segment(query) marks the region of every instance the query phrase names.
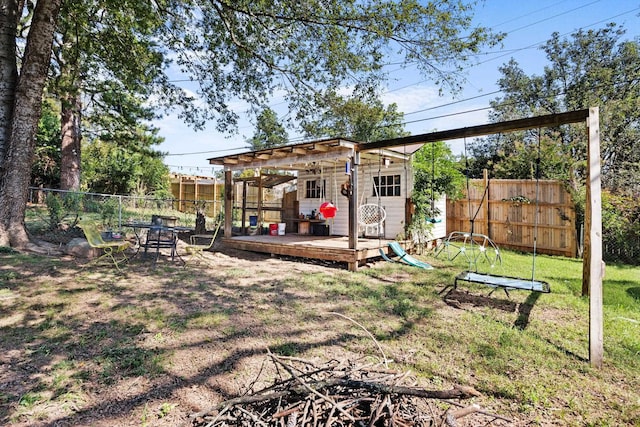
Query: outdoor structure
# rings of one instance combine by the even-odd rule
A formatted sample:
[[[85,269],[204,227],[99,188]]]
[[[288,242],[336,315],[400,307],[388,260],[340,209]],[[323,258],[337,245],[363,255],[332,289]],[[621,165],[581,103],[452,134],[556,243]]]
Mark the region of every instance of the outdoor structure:
[[[587,151],[587,171],[585,217],[585,232],[583,256],[583,294],[588,294],[590,299],[589,351],[591,364],[601,368],[603,360],[603,310],[602,281],[604,273],[602,258],[602,214],[599,109],[594,107],[588,109],[469,127],[456,129],[369,143],[365,145],[367,149],[385,148],[458,139],[547,127],[556,127],[564,124],[577,123],[584,123],[586,127]]]
[[[209,159],[210,164],[223,166],[226,174],[225,187],[225,222],[224,243],[230,247],[268,253],[344,262],[353,270],[368,259],[380,257],[379,248],[386,250],[388,243],[404,235],[406,225],[411,221],[411,193],[413,189],[413,174],[410,161],[411,154],[422,145],[400,150],[386,149],[361,150],[362,144],[344,139],[330,139],[231,155]],[[287,183],[287,188],[282,196],[282,205],[265,201],[265,192],[282,183]],[[233,178],[233,173],[247,169],[271,171],[251,177]],[[436,237],[443,237],[446,233],[444,220],[436,225]],[[334,216],[328,217],[322,213],[323,204],[328,204]],[[269,231],[275,225],[287,231],[274,235]],[[439,205],[444,219],[446,208],[443,200]],[[233,227],[232,218],[241,221],[239,229]],[[274,211],[281,214],[277,222],[272,215]],[[275,175],[274,170],[286,172]],[[267,223],[266,218],[277,223]]]
[[[602,260],[602,232],[599,115],[598,107],[582,110],[456,129],[368,143],[361,143],[339,139],[308,143],[209,159],[210,164],[223,166],[225,171],[225,218],[224,233],[227,244],[233,245],[232,229],[233,187],[232,172],[250,168],[287,169],[311,173],[311,169],[324,162],[335,163],[336,169],[339,164],[345,164],[345,171],[349,171],[349,181],[344,192],[348,198],[347,208],[348,212],[348,249],[343,254],[351,269],[356,269],[360,261],[367,258],[373,252],[367,248],[361,248],[359,242],[359,215],[358,208],[363,190],[359,181],[366,178],[366,172],[361,176],[367,162],[387,165],[395,158],[405,159],[423,145],[428,143],[547,127],[554,127],[571,123],[584,123],[587,131],[587,159],[588,167],[586,187],[585,232],[583,263],[583,293],[588,293],[590,298],[590,316],[589,341],[590,361],[594,366],[601,367],[603,359],[603,331],[602,288],[603,269]],[[309,245],[301,241],[299,245],[262,247],[240,244],[236,247],[300,256],[314,253],[319,259],[333,259],[334,251],[320,252],[311,252]],[[324,178],[320,178],[320,183],[310,184],[309,191],[318,191],[328,199],[332,194],[322,193]],[[411,207],[405,191],[405,221],[410,219]]]

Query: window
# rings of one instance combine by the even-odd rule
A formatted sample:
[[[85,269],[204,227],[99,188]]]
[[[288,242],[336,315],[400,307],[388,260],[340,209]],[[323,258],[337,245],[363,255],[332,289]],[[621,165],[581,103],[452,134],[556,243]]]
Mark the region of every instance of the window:
[[[392,196],[401,196],[401,180],[400,175],[389,175],[385,176],[373,176],[373,197],[381,196],[379,197]]]
[[[323,198],[325,193],[325,180],[316,179],[318,180],[306,180],[306,198]]]

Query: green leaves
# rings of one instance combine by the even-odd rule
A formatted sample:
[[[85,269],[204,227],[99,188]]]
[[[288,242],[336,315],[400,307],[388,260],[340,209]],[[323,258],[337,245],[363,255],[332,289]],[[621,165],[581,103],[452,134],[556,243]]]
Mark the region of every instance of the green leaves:
[[[637,173],[640,160],[640,87],[637,83],[640,79],[640,45],[637,41],[623,40],[624,29],[611,23],[602,29],[576,32],[568,38],[562,38],[556,32],[543,47],[549,62],[542,75],[527,75],[514,60],[501,67],[502,76],[498,83],[505,95],[493,101],[492,122],[599,106],[600,112],[603,186],[622,192],[640,192],[640,179]],[[493,136],[474,145],[472,151],[477,160],[473,170],[476,177],[483,167],[489,167],[495,177],[532,178],[531,171],[536,160],[538,132]],[[541,130],[541,178],[565,179],[575,189],[585,180],[583,166],[586,156],[584,126],[579,125]]]
[[[377,96],[374,91],[369,88],[357,88],[350,97],[341,96],[332,91],[326,94],[319,103],[325,106],[323,111],[306,117],[301,117],[301,125],[305,131],[306,136],[314,138],[335,137],[343,137],[362,142],[370,142],[404,136],[408,134],[404,129],[402,112],[397,111],[397,104],[385,106]]]
[[[284,145],[288,142],[288,135],[284,127],[279,121],[276,113],[271,109],[267,107],[260,113],[257,119],[256,132],[255,130],[254,136],[247,141],[249,143],[252,150],[259,150],[267,148],[271,148]]]
[[[415,63],[424,74],[446,82],[453,88],[460,65],[467,57],[491,39],[485,29],[470,29],[470,6],[454,1],[443,1],[425,5],[413,0],[387,1],[324,1],[316,0],[268,2],[258,1],[219,1],[181,2],[179,9],[186,11],[188,19],[183,19],[180,13],[169,14],[167,26],[173,30],[160,39],[176,54],[176,63],[182,72],[199,82],[200,95],[206,102],[209,110],[198,114],[216,118],[222,130],[234,124],[237,117],[227,101],[237,97],[252,105],[264,105],[274,91],[284,89],[291,110],[302,118],[319,107],[316,95],[351,85],[377,83],[383,78],[382,69],[391,56],[403,63]]]

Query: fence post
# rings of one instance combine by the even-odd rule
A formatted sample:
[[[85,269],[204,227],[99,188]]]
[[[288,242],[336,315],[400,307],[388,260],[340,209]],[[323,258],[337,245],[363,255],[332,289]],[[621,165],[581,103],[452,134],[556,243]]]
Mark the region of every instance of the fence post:
[[[118,221],[118,230],[121,230],[122,226],[122,195],[118,195],[119,206]]]
[[[485,215],[484,215],[486,223],[487,236],[491,239],[493,239],[491,231],[490,214],[490,206],[491,202],[490,193],[490,186],[489,188],[490,182],[488,176],[488,170],[483,168],[483,174],[484,186],[486,193],[485,202],[486,200],[485,207]]]

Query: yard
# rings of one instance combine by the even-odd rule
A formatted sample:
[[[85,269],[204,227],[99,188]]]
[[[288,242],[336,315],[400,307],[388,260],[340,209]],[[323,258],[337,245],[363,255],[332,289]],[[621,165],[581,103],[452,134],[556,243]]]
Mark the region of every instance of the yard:
[[[535,277],[551,283],[551,294],[512,291],[509,299],[500,289],[488,297],[488,288],[463,285],[445,297],[439,293],[463,267],[441,259],[423,257],[437,268],[431,272],[379,261],[353,274],[340,266],[217,248],[216,253],[206,253],[211,265],[183,267],[161,260],[155,269],[147,262],[137,260],[126,266],[123,275],[106,264],[84,268],[72,258],[0,252],[0,424],[20,426],[162,426],[195,425],[188,416],[244,393],[259,375],[268,352],[323,362],[331,359],[379,361],[381,349],[392,362],[390,367],[399,372],[410,371],[421,388],[449,389],[454,385],[471,386],[482,395],[460,403],[477,403],[485,411],[511,420],[512,424],[477,413],[459,420],[459,425],[636,425],[640,424],[640,267],[608,265],[604,284],[605,364],[599,371],[588,364],[588,300],[581,297],[581,260],[538,256]],[[498,273],[528,275],[532,257],[508,252]],[[436,414],[449,408],[448,402],[431,400],[428,407]]]

